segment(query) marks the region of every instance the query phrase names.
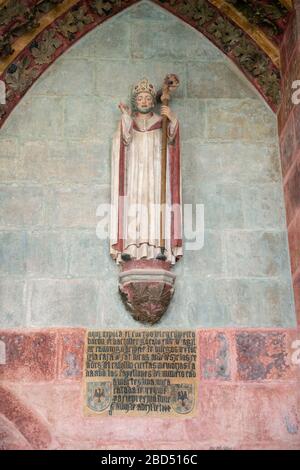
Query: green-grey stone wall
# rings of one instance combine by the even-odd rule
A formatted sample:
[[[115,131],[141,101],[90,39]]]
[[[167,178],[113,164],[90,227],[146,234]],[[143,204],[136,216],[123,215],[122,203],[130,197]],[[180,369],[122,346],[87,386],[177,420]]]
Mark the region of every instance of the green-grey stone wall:
[[[0,293],[1,327],[81,326],[98,327],[138,327],[123,307],[117,291],[118,269],[108,254],[108,241],[100,241],[96,235],[96,209],[99,204],[110,200],[110,157],[111,139],[119,117],[118,102],[129,99],[130,86],[145,75],[158,86],[167,72],[175,72],[181,77],[181,86],[172,107],[180,118],[183,178],[183,202],[205,204],[205,242],[202,251],[187,251],[174,270],[177,274],[176,293],[160,327],[278,326],[287,327],[295,323],[275,116],[231,62],[203,36],[156,6],[144,2],[129,9],[91,32],[55,62],[30,90],[11,115],[0,134]]]

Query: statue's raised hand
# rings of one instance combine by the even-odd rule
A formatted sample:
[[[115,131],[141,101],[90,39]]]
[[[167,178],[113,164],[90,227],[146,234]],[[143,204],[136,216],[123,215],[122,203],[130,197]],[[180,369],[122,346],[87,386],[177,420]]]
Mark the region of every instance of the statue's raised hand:
[[[131,114],[131,110],[128,105],[125,104],[121,102],[118,106],[122,114],[126,114],[130,116]]]

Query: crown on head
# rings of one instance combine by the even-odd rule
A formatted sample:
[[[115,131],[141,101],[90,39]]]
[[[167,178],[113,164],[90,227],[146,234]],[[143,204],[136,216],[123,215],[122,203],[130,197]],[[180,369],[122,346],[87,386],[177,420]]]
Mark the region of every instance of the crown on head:
[[[149,82],[147,78],[144,78],[141,80],[134,86],[132,94],[135,98],[139,93],[146,92],[150,94],[153,98],[155,101],[156,96],[156,92],[154,86]]]

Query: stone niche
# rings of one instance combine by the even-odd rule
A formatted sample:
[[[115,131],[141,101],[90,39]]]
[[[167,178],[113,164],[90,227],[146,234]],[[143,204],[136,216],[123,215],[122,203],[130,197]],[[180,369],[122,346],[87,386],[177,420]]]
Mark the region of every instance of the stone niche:
[[[96,215],[97,205],[110,200],[110,157],[111,139],[119,117],[118,102],[129,98],[131,84],[146,75],[158,86],[167,72],[178,73],[182,83],[172,106],[180,118],[183,176],[183,203],[204,203],[205,219],[205,245],[200,251],[187,251],[174,270],[177,277],[175,293],[168,310],[158,326],[186,328],[230,326],[289,327],[295,324],[277,136],[276,117],[232,63],[203,36],[161,8],[144,1],[128,9],[89,33],[53,64],[34,85],[8,119],[0,134],[1,155],[0,190],[1,207],[0,256],[1,324],[6,327],[87,326],[91,328],[136,328],[137,324],[123,306],[118,293],[118,269],[109,257],[108,242],[99,240],[95,230],[99,219]]]

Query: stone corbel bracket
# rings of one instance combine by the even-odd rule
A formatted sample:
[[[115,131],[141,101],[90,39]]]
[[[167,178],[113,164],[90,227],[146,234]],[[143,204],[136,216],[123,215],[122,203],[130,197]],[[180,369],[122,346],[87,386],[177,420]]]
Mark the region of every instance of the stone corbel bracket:
[[[143,260],[139,261],[133,261],[125,262],[122,266],[122,270],[119,275],[119,291],[125,306],[135,320],[152,325],[158,322],[166,311],[173,296],[176,275],[170,272],[171,264],[166,262],[157,260]]]

